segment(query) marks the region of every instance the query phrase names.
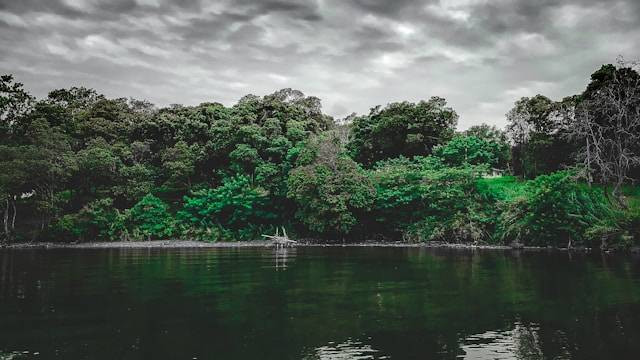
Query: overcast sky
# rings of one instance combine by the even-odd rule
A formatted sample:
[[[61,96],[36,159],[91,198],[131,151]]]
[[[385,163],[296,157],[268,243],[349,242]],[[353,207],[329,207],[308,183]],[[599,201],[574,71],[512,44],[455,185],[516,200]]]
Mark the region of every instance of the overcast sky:
[[[246,94],[264,95],[281,88],[291,87],[322,99],[324,111],[339,118],[352,112],[365,113],[373,106],[401,100],[415,101],[441,95],[460,114],[459,129],[483,122],[504,126],[504,115],[518,98],[539,93],[558,99],[583,90],[590,74],[602,64],[614,62],[618,54],[630,59],[638,59],[640,48],[640,0],[603,1],[589,0],[318,0],[314,1],[274,0],[258,1],[240,0],[216,1],[194,0],[0,0],[0,73],[13,73],[35,96],[44,97],[51,89],[74,86],[91,87],[111,97],[131,97],[148,100],[161,106],[177,103],[188,105],[214,101],[230,105]]]

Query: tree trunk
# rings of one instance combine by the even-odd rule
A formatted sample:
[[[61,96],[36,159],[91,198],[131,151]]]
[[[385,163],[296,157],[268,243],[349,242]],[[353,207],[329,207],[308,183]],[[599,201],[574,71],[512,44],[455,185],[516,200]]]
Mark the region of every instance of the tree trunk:
[[[9,240],[9,198],[7,197],[5,202],[5,206],[3,219],[4,227],[5,241],[8,242]]]
[[[13,200],[11,202],[13,210],[11,225],[11,232],[14,233],[15,233],[15,223],[17,211],[16,206],[16,201],[14,197]]]
[[[622,180],[618,180],[616,183],[612,192],[612,195],[617,204],[624,209],[628,209],[628,205],[625,200],[624,196],[621,191],[621,189],[623,182]]]
[[[590,146],[589,136],[587,136],[586,139],[587,144],[586,147],[586,152],[587,172],[587,176],[588,186],[591,188],[593,182],[591,166],[591,159]]]

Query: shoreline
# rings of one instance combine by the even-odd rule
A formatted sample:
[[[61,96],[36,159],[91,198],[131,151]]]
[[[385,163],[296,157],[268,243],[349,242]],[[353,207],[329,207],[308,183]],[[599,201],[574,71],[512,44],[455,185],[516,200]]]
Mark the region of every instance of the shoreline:
[[[264,240],[225,242],[208,242],[189,240],[154,240],[150,241],[97,242],[75,243],[18,243],[0,246],[0,249],[97,249],[169,249],[184,248],[201,249],[224,248],[249,248],[272,247],[272,243]],[[369,242],[347,243],[325,243],[306,241],[300,241],[293,247],[360,247],[383,248],[428,248],[470,250],[508,250],[517,251],[521,250],[532,251],[568,251],[586,253],[593,252],[592,248],[573,248],[533,247],[529,246],[519,247],[500,245],[482,245],[451,243],[417,243],[395,242]]]

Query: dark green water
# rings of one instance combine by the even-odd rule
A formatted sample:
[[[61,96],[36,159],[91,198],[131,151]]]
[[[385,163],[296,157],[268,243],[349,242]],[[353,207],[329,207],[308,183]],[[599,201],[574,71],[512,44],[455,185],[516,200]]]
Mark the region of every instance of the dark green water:
[[[604,258],[600,256],[570,256],[565,253],[537,253],[481,252],[395,248],[296,248],[276,257],[273,249],[37,250],[0,251],[0,354],[0,358],[75,359],[544,359],[640,359],[640,260],[632,258]]]

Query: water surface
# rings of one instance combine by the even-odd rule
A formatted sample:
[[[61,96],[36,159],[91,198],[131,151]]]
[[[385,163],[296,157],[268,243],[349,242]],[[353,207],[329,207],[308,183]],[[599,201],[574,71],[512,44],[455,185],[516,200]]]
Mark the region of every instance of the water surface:
[[[0,359],[407,359],[636,359],[640,357],[640,263],[637,259],[546,253],[519,253],[496,251],[469,251],[410,248],[296,248],[284,253],[265,248],[245,249],[95,249],[9,250],[0,251]]]

